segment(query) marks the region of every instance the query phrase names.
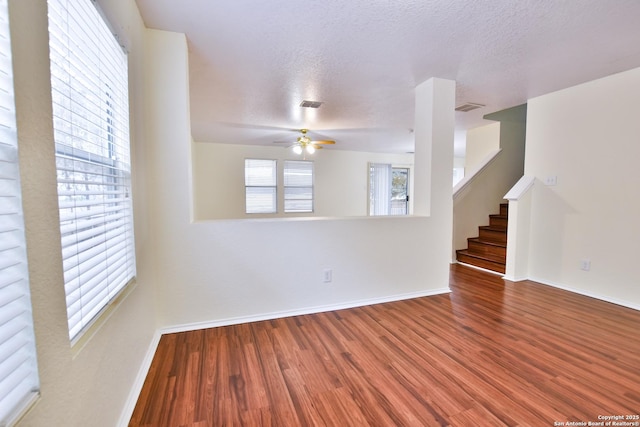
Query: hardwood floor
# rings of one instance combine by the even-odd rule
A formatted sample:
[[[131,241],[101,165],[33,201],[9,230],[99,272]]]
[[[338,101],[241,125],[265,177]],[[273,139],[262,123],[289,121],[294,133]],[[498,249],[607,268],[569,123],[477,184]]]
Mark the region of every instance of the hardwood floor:
[[[451,294],[323,313],[167,335],[162,337],[129,426],[368,426],[552,426],[571,421],[597,423],[604,416],[640,414],[640,312],[531,282],[507,283],[497,276],[454,264],[451,273]]]

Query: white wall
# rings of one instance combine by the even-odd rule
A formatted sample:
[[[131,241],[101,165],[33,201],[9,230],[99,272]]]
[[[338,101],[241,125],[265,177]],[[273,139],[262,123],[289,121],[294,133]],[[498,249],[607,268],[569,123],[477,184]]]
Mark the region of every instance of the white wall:
[[[467,131],[465,158],[464,163],[465,171],[471,170],[475,167],[491,152],[500,148],[500,123],[499,122],[473,128]]]
[[[150,57],[148,85],[162,90],[150,90],[148,127],[154,166],[153,209],[154,233],[157,239],[159,314],[160,326],[169,329],[210,325],[319,309],[373,300],[446,291],[448,287],[448,253],[442,249],[450,240],[450,230],[445,225],[450,221],[451,175],[453,136],[453,119],[449,130],[450,139],[438,137],[428,151],[434,151],[434,172],[438,183],[447,183],[431,190],[432,203],[439,208],[431,217],[317,219],[310,218],[282,219],[192,221],[190,193],[192,149],[199,152],[189,138],[187,45],[183,35],[150,30],[149,46]],[[322,270],[333,268],[333,283],[322,283]],[[437,150],[448,152],[448,158]],[[451,93],[451,105],[456,94]]]
[[[278,168],[282,167],[283,160],[301,160],[301,158],[282,147],[271,147],[231,144],[205,143],[194,143],[193,148],[193,160],[195,220],[268,217],[323,216],[327,217],[366,216],[368,207],[368,162],[390,163],[396,166],[409,166],[413,171],[413,155],[402,154],[369,153],[338,150],[328,148],[306,157],[314,162],[314,214],[284,214],[280,208],[280,214],[266,215],[245,215],[244,158],[278,159]],[[280,198],[282,193],[281,188],[279,192]]]
[[[529,100],[525,174],[537,177],[532,201],[529,273],[531,279],[572,289],[580,292],[640,309],[640,271],[637,267],[638,242],[640,238],[640,202],[638,187],[640,180],[638,161],[640,157],[640,68]],[[580,261],[586,259],[591,261],[591,271],[580,271]],[[557,176],[557,186],[544,186],[544,180],[550,176]]]
[[[149,247],[150,233],[144,218],[148,215],[145,194],[144,132],[142,127],[143,101],[144,28],[133,0],[102,2],[114,28],[126,42],[130,53],[132,140],[135,159],[135,197],[134,206],[138,271],[137,284],[103,322],[85,337],[83,345],[71,348],[68,335],[57,209],[56,179],[52,125],[48,44],[47,3],[42,0],[9,0],[10,8],[19,144],[30,280],[42,397],[19,424],[25,426],[112,426],[117,425],[156,330]]]

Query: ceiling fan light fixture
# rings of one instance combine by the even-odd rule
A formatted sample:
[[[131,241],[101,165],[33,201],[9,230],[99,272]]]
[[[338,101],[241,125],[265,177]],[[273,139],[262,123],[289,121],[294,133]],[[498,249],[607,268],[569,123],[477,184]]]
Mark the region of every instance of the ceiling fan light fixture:
[[[307,145],[306,148],[306,150],[308,154],[312,154],[315,153],[316,149],[313,145]]]
[[[294,153],[299,155],[302,154],[303,150],[303,148],[299,145],[294,145],[292,149]]]

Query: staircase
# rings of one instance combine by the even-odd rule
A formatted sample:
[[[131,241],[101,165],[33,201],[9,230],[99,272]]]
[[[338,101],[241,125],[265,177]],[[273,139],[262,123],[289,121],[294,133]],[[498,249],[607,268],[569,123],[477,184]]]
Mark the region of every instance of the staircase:
[[[497,272],[505,274],[507,232],[508,212],[508,204],[500,204],[500,215],[489,215],[489,226],[479,226],[479,237],[468,238],[468,248],[456,251],[457,257],[457,261],[463,263]]]

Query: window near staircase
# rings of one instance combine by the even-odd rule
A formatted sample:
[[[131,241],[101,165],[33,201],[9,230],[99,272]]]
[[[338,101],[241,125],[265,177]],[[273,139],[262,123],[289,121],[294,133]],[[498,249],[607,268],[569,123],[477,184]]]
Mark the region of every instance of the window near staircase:
[[[453,186],[455,187],[464,177],[464,168],[460,167],[454,167],[453,170]]]
[[[410,170],[408,167],[395,167],[390,164],[370,163],[369,168],[369,216],[398,215],[409,215],[409,192]]]

